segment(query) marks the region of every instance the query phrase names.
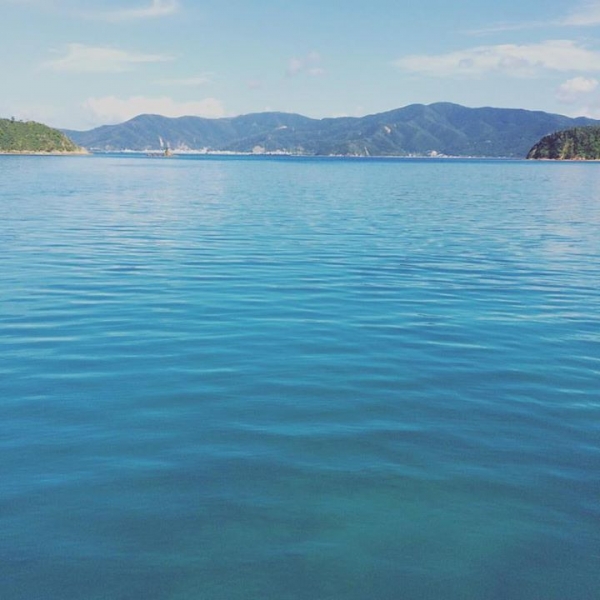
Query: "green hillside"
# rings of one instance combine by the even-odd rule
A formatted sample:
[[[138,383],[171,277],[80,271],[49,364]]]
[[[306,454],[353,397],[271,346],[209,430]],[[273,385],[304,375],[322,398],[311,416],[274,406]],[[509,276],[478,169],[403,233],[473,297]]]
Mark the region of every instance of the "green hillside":
[[[527,158],[532,159],[577,160],[600,160],[600,126],[590,126],[586,127],[579,127],[553,133],[544,137],[537,143],[533,147],[528,154]]]
[[[0,119],[0,152],[5,153],[78,153],[83,151],[65,135],[59,131],[39,123],[18,121],[11,119]]]

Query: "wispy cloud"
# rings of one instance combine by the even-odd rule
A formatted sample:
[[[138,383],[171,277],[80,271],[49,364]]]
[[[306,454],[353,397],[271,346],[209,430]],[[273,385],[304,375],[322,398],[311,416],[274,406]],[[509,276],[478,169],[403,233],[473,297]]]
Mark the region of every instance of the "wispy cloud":
[[[107,8],[76,8],[77,4],[81,4],[80,0],[0,0],[0,5],[5,4],[21,5],[25,7],[32,7],[36,9],[50,9],[55,12],[59,12],[73,17],[110,22],[129,21],[166,17],[177,13],[181,8],[180,0],[127,0],[120,4],[128,4],[133,6],[113,9]],[[103,4],[89,0],[85,4]]]
[[[122,21],[157,18],[171,15],[179,11],[180,5],[178,0],[152,0],[150,4],[137,7],[103,11],[94,11],[83,14],[88,18],[115,22]]]
[[[570,40],[549,40],[540,43],[519,45],[511,44],[482,46],[436,55],[412,55],[403,57],[393,62],[397,67],[406,71],[433,76],[477,76],[489,72],[499,72],[514,76],[530,76],[544,70],[568,72],[591,72],[600,71],[600,52],[590,50]]]
[[[218,99],[208,98],[198,101],[180,102],[168,97],[158,97],[152,98],[141,96],[136,96],[123,99],[114,96],[98,97],[87,98],[83,106],[93,117],[98,123],[116,123],[125,121],[141,114],[158,114],[170,117],[190,116],[217,117],[224,116],[225,112],[222,104]]]
[[[135,66],[140,64],[170,61],[172,57],[160,54],[148,54],[136,52],[131,52],[110,47],[92,46],[76,43],[67,44],[66,53],[62,57],[43,63],[42,67],[56,71],[88,73],[113,72],[124,72],[133,70]]]
[[[583,27],[600,25],[600,2],[594,1],[586,4],[570,13],[570,14],[561,21],[562,25]]]
[[[186,78],[167,78],[158,80],[155,82],[159,85],[177,87],[200,87],[212,83],[212,75],[208,73],[200,75]]]
[[[527,21],[529,22],[511,23],[509,22],[499,23],[486,27],[476,29],[472,29],[465,32],[466,34],[474,36],[484,36],[492,34],[515,31],[520,31],[545,28],[555,26],[561,22],[558,21]]]
[[[301,74],[305,74],[313,77],[317,76],[321,76],[326,73],[325,69],[320,66],[321,59],[320,55],[316,52],[313,51],[305,56],[292,58],[288,61],[288,65],[286,71],[286,75],[289,77],[293,77]]]
[[[530,21],[515,23],[508,22],[504,23],[500,23],[487,27],[468,31],[467,33],[473,35],[485,35],[513,31],[518,31],[545,28],[586,27],[591,27],[600,25],[600,0],[594,0],[584,4],[564,15],[554,19]]]

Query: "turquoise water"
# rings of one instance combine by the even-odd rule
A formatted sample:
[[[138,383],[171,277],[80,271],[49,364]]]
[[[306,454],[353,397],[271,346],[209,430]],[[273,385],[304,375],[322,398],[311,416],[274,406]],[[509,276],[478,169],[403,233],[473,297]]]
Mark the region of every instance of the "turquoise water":
[[[0,581],[1,600],[591,600],[600,597],[600,166],[496,161],[183,158],[103,157],[0,157]]]

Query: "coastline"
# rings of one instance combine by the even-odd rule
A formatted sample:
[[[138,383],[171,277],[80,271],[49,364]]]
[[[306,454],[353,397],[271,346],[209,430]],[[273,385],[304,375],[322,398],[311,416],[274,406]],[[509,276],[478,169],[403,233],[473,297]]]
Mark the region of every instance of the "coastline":
[[[0,151],[0,156],[7,156],[11,155],[20,156],[85,156],[93,154],[86,150],[83,149],[79,151],[53,151],[49,152],[35,151]]]
[[[256,158],[327,158],[360,159],[385,159],[396,160],[401,159],[462,160],[466,159],[479,160],[525,160],[525,157],[503,156],[452,155],[438,154],[371,154],[306,154],[278,151],[257,153],[257,152],[206,150],[174,150],[168,158],[187,157],[233,157]],[[147,156],[145,157],[160,158],[164,157],[157,150],[134,150],[130,149],[114,150],[106,150],[92,149],[90,153],[96,155]]]

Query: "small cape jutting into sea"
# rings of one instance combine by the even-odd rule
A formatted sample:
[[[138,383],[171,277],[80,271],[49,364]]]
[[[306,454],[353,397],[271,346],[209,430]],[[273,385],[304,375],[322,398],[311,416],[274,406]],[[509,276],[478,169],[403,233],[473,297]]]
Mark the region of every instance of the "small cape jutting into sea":
[[[0,154],[87,154],[86,150],[78,146],[63,133],[57,130],[36,122],[30,121],[25,122],[12,119],[0,119]]]
[[[532,159],[561,160],[600,160],[600,126],[591,126],[587,127],[579,127],[556,132],[543,137],[530,151],[527,158]]]

